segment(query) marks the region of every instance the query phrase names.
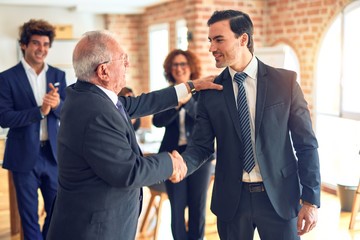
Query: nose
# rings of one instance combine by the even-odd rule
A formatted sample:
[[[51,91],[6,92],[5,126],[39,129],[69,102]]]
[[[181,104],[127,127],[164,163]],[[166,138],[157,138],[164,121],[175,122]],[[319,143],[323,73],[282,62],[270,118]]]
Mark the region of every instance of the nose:
[[[48,46],[43,44],[39,44],[38,47],[39,50],[43,51],[49,48],[48,47]]]
[[[209,52],[214,52],[216,49],[213,43],[210,43],[209,50]]]

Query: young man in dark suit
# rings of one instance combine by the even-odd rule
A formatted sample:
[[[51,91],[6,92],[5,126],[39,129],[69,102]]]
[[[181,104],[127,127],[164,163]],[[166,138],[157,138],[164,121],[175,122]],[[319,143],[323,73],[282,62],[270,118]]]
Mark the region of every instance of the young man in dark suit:
[[[217,157],[214,186],[212,198],[211,209],[217,217],[218,233],[222,240],[240,239],[245,240],[253,239],[254,229],[257,228],[261,239],[292,240],[312,230],[317,222],[317,209],[320,205],[320,174],[319,170],[318,145],[312,126],[309,110],[300,87],[296,80],[296,72],[280,69],[276,69],[265,64],[253,55],[253,25],[249,16],[242,12],[233,10],[215,11],[208,21],[210,46],[209,50],[214,57],[218,68],[225,68],[221,74],[215,79],[215,83],[223,85],[223,91],[206,91],[200,93],[198,104],[198,113],[192,141],[182,156],[186,160],[189,174],[198,168],[201,164],[214,150],[214,142],[216,138]]]
[[[139,148],[130,119],[140,117],[158,112],[176,106],[181,98],[186,97],[192,85],[197,90],[212,88],[222,89],[220,86],[204,80],[198,80],[191,84],[184,84],[136,97],[117,97],[121,89],[126,86],[125,76],[129,63],[127,55],[117,41],[115,36],[107,32],[95,31],[86,33],[80,40],[74,49],[73,58],[73,64],[78,81],[74,84],[67,88],[67,96],[61,116],[62,121],[59,132],[58,143],[59,173],[59,183],[58,194],[55,202],[48,235],[49,240],[75,239],[80,240],[100,239],[113,240],[131,240],[135,238],[138,219],[141,210],[142,196],[141,187],[151,185],[169,178],[177,182],[183,179],[187,170],[186,166],[179,156],[174,157],[166,152],[151,156],[143,157]],[[205,79],[213,80],[213,76]]]
[[[18,64],[0,74],[0,126],[4,128],[10,128],[7,136],[3,167],[11,171],[16,191],[19,212],[25,239],[36,240],[45,239],[50,219],[47,216],[41,233],[38,221],[38,189],[40,189],[44,200],[45,212],[49,214],[57,189],[57,176],[56,142],[59,123],[60,113],[65,95],[66,82],[64,72],[45,63],[45,59],[54,39],[55,33],[55,28],[47,22],[42,20],[29,20],[20,29],[20,37],[19,42],[23,56]]]

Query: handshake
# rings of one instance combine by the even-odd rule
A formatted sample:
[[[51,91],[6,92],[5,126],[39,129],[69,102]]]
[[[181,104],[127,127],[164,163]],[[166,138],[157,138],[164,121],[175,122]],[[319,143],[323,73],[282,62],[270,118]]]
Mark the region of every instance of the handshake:
[[[180,182],[181,181],[185,178],[187,172],[187,168],[186,163],[183,159],[181,155],[175,150],[170,154],[169,152],[169,154],[172,160],[173,168],[173,172],[169,179],[171,182],[176,183]]]

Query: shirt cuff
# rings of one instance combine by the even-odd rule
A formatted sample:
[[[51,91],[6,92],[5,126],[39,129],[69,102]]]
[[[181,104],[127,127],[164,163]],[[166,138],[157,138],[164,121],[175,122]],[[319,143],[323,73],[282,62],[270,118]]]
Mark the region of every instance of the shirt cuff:
[[[187,97],[188,95],[188,90],[185,84],[186,83],[182,83],[174,86],[177,96],[178,100],[178,101],[182,99]]]

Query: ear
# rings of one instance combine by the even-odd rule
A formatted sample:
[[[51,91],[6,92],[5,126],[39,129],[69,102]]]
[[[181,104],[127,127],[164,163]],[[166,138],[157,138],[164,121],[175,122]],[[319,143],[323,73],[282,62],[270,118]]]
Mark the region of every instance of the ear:
[[[247,46],[248,40],[249,42],[248,35],[247,33],[243,33],[240,37],[240,42],[241,46]]]
[[[20,44],[20,48],[23,50],[27,49],[26,48],[26,44],[22,44],[24,43]]]
[[[99,65],[96,71],[97,76],[102,80],[106,80],[108,79],[108,75],[109,71],[106,64],[103,64]]]

